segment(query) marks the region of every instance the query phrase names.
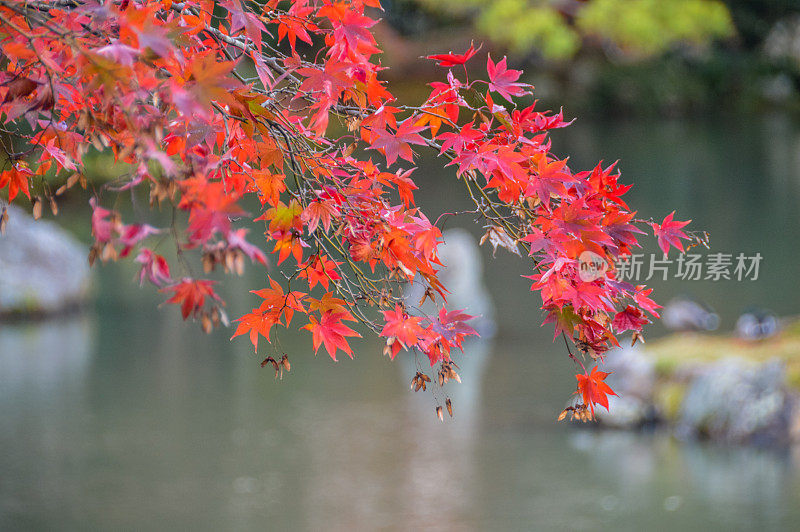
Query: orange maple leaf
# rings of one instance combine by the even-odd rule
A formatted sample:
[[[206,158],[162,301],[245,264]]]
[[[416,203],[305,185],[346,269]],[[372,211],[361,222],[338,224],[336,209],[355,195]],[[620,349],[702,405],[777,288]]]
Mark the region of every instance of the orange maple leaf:
[[[423,318],[408,316],[398,304],[393,311],[382,311],[385,320],[385,324],[380,335],[389,338],[395,338],[403,348],[408,348],[416,345],[421,335],[424,335],[424,330],[419,324]],[[391,359],[393,359],[399,349],[394,347]]]
[[[180,304],[183,320],[187,319],[193,312],[201,310],[205,303],[206,297],[210,297],[222,304],[221,300],[214,291],[212,287],[215,281],[205,280],[196,280],[185,278],[175,285],[162,289],[161,292],[174,292],[173,296],[168,299],[165,303]]]
[[[19,191],[23,192],[30,200],[29,182],[28,179],[32,172],[26,168],[19,169],[15,167],[1,173],[0,174],[0,189],[4,188],[8,185],[8,198],[9,202],[14,200]]]
[[[352,350],[348,344],[345,337],[360,337],[362,336],[340,322],[344,320],[356,321],[348,312],[342,312],[326,311],[318,322],[314,316],[309,316],[309,324],[302,328],[312,332],[313,345],[316,353],[322,343],[324,344],[327,351],[333,360],[336,361],[336,352],[339,348],[353,358]]]
[[[297,277],[303,278],[307,278],[310,288],[314,288],[317,283],[322,284],[327,291],[331,280],[336,281],[342,278],[336,270],[336,268],[343,263],[327,259],[329,258],[323,254],[310,257],[309,260],[299,266],[302,270]]]
[[[610,373],[606,372],[598,371],[598,366],[595,366],[589,374],[577,374],[576,378],[578,382],[578,389],[576,393],[581,393],[585,405],[589,406],[593,417],[594,417],[594,405],[598,404],[604,407],[608,410],[609,404],[607,395],[617,395],[604,381]]]
[[[251,342],[254,346],[255,351],[257,351],[258,338],[259,334],[264,337],[269,341],[269,336],[272,326],[279,322],[274,312],[265,312],[259,309],[253,309],[253,312],[244,315],[237,320],[239,324],[231,339],[244,334],[249,333],[249,337]]]
[[[330,200],[316,200],[309,203],[301,215],[301,221],[307,224],[309,234],[313,233],[321,222],[326,234],[331,228],[332,218],[341,216],[339,210]]]
[[[273,206],[277,205],[280,197],[280,193],[286,190],[286,186],[284,181],[285,177],[283,174],[278,174],[272,173],[266,170],[253,170],[251,176],[252,182],[250,190],[254,190],[258,192],[260,201],[264,204],[269,204]]]
[[[335,298],[331,292],[326,292],[321,299],[317,300],[309,297],[309,307],[310,311],[318,310],[322,314],[329,311],[332,311],[336,313],[346,312],[346,303],[343,299]]]
[[[288,327],[295,311],[305,313],[307,312],[303,304],[303,300],[306,295],[304,292],[292,291],[285,293],[281,285],[270,277],[267,277],[272,288],[267,288],[251,291],[253,293],[264,299],[258,310],[262,312],[268,312],[274,315],[277,323],[282,313],[285,319],[285,326]]]

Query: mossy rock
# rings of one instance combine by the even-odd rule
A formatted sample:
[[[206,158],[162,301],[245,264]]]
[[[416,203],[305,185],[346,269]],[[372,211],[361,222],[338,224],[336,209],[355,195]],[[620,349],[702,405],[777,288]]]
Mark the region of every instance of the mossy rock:
[[[653,399],[654,405],[661,416],[667,421],[671,423],[675,422],[678,418],[683,401],[686,394],[686,384],[675,382],[664,382],[658,384],[654,390]]]
[[[658,376],[669,380],[678,372],[719,360],[733,357],[761,363],[778,358],[786,364],[787,385],[800,391],[800,320],[793,319],[786,322],[781,332],[776,336],[757,341],[749,341],[730,335],[714,335],[694,333],[674,334],[648,343],[644,353],[653,359]]]

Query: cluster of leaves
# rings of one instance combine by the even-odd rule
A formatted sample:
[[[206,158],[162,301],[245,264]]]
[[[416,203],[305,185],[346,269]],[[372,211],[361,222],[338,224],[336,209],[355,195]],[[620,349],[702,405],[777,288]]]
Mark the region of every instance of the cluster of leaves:
[[[311,332],[315,351],[322,347],[334,360],[340,351],[353,357],[350,339],[360,335],[348,325],[358,322],[385,339],[385,353],[394,359],[402,349],[422,353],[439,372],[441,385],[454,374],[451,355],[474,330],[468,325],[471,317],[456,309],[423,316],[401,297],[404,283],[423,283],[428,297],[445,301],[448,292],[438,279],[440,231],[414,204],[413,146],[427,147],[450,161],[493,245],[530,257],[532,289],[540,293],[547,322],[579,349],[573,360],[601,357],[626,329],[638,334],[659,308],[649,297],[650,290],[617,280],[613,268],[594,281],[580,280],[577,256],[588,249],[612,263],[636,246],[640,227],[650,223],[663,246],[682,247],[681,223],[668,219],[662,224],[636,219],[621,197],[628,189],[611,166],[576,172],[551,152],[548,131],[568,125],[562,114],[535,110],[535,102],[518,103],[532,90],[505,61],[486,58],[486,80],[468,78],[464,64],[479,53],[473,46],[466,53],[431,56],[445,73],[421,106],[400,106],[379,78],[378,48],[370,30],[378,0],[297,0],[291,3],[196,0],[0,0],[0,44],[6,67],[0,74],[0,114],[11,142],[0,182],[10,198],[30,196],[31,184],[49,172],[64,182],[55,192],[41,182],[47,200],[82,181],[84,157],[89,147],[110,151],[130,169],[91,200],[94,243],[89,261],[132,257],[141,266],[140,281],[151,283],[169,295],[167,302],[179,306],[184,319],[194,318],[208,331],[227,320],[213,281],[193,275],[189,257],[199,255],[206,272],[217,268],[240,273],[245,260],[265,267],[268,253],[247,240],[247,223],[261,222],[273,256],[283,270],[266,277],[265,287],[253,291],[260,303],[239,318],[233,337],[246,335],[257,350],[260,337],[272,342],[278,327],[289,327],[296,315],[302,316],[301,328]],[[149,190],[151,206],[172,211],[172,225],[159,228],[140,220],[128,222],[109,206],[108,195],[119,201],[139,189]],[[608,391],[584,371],[579,377],[582,398],[592,412]],[[157,247],[171,241],[178,257],[171,264]],[[260,213],[246,213],[241,205],[248,196],[258,200]],[[277,373],[289,368],[287,357],[267,358]],[[344,135],[332,135],[332,119],[346,127]]]
[[[573,56],[581,47],[583,38],[598,39],[618,52],[639,56],[659,54],[678,44],[700,45],[714,39],[728,37],[734,32],[731,15],[723,2],[716,0],[571,0],[554,2],[550,0],[415,0],[432,9],[443,10],[459,16],[470,15],[476,27],[483,35],[518,52],[527,52],[533,48],[549,59],[564,59]]]

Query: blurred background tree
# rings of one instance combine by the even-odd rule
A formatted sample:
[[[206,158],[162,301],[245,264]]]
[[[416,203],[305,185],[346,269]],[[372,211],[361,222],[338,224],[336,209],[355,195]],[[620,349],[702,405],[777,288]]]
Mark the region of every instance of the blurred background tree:
[[[385,17],[396,34],[380,36],[389,52],[384,61],[398,77],[414,76],[418,57],[437,50],[466,48],[469,36],[478,35],[492,52],[509,55],[511,62],[527,68],[539,96],[547,104],[567,101],[572,113],[600,113],[672,115],[731,109],[752,111],[776,106],[785,110],[800,110],[800,0],[384,0]]]
[[[734,32],[729,11],[722,2],[715,0],[447,0],[417,0],[427,8],[470,20],[481,35],[518,53],[536,50],[549,59],[567,59],[578,53],[585,38],[597,39],[633,54],[646,56],[661,53],[679,43],[704,44],[713,39],[728,37]]]

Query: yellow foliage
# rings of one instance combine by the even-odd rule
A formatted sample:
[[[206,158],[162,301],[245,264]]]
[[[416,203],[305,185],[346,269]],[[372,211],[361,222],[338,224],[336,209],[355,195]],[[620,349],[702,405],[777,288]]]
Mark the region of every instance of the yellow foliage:
[[[728,37],[733,34],[733,24],[726,6],[720,0],[591,0],[581,3],[575,12],[572,20],[558,9],[564,3],[548,0],[417,0],[430,8],[462,16],[471,16],[477,29],[487,37],[515,52],[525,52],[535,49],[548,59],[567,59],[579,50],[583,37],[598,37],[635,56],[645,56],[661,53],[678,44],[703,45],[715,39]]]

